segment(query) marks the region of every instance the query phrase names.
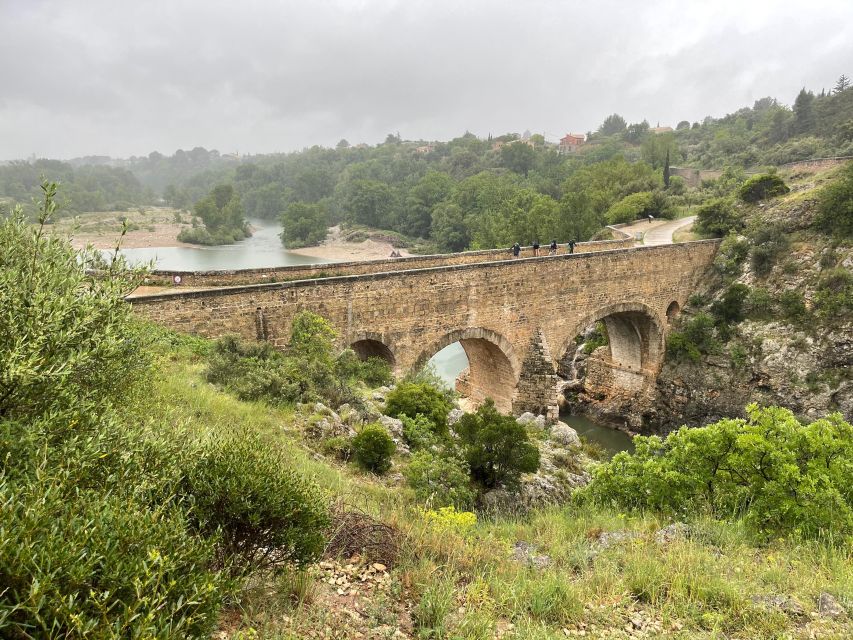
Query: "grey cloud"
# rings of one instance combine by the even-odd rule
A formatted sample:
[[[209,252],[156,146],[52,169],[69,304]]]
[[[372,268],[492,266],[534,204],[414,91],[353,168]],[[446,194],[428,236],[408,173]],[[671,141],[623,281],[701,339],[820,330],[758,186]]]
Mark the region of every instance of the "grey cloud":
[[[768,94],[790,102],[801,86],[828,87],[840,73],[853,74],[853,6],[846,0],[813,1],[805,12],[800,2],[671,1],[667,0],[586,2],[474,0],[315,2],[250,1],[235,3],[201,0],[134,2],[111,0],[0,0],[0,158],[94,154],[129,155],[201,145],[226,151],[265,152],[335,143],[340,137],[375,142],[394,130],[409,138],[446,139],[469,129],[481,135],[529,129],[554,135],[594,129],[606,115],[617,110],[632,122],[643,118],[667,124],[727,113]]]

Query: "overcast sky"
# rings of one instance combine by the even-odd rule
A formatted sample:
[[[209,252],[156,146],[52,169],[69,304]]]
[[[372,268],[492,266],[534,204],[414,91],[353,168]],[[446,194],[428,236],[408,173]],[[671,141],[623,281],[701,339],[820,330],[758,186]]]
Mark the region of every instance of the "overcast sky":
[[[679,120],[723,115],[768,94],[790,104],[800,87],[830,88],[841,73],[853,76],[853,0],[623,0],[619,1],[529,0],[338,0],[239,0],[0,0],[0,160],[35,156],[65,158],[93,154],[127,156],[202,146],[226,152],[257,153],[294,150],[315,144],[331,146],[344,137],[352,143],[382,141],[388,132],[398,132],[406,139],[448,139],[469,130],[479,135],[530,130],[552,138],[596,128],[614,110],[629,120],[674,126]]]

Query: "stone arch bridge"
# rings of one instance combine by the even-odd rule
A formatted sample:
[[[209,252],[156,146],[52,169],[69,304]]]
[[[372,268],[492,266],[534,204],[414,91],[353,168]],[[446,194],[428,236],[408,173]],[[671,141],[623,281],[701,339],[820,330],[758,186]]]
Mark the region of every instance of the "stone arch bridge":
[[[130,296],[135,314],[177,330],[213,338],[235,333],[246,339],[268,340],[281,348],[287,343],[293,315],[306,309],[326,317],[338,331],[342,347],[350,347],[363,357],[374,355],[387,359],[398,374],[417,368],[445,346],[460,341],[470,361],[466,390],[475,403],[491,396],[503,412],[535,411],[555,415],[557,408],[557,364],[574,345],[576,336],[599,319],[607,325],[610,347],[595,369],[596,387],[640,396],[652,388],[662,362],[666,335],[672,318],[709,273],[719,241],[701,241],[678,244],[629,248],[565,255],[443,264],[414,269],[418,259],[382,262],[382,271],[279,282]]]

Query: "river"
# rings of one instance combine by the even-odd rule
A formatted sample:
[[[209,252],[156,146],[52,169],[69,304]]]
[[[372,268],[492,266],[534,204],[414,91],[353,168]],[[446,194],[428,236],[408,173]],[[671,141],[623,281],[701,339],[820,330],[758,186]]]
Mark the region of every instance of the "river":
[[[229,245],[181,247],[157,247],[124,249],[120,252],[127,257],[129,261],[136,264],[154,261],[156,269],[188,271],[225,270],[260,268],[268,268],[282,266],[324,263],[329,261],[319,258],[300,255],[289,251],[283,246],[279,237],[281,226],[277,221],[254,219],[249,221],[253,229],[253,235],[245,240]]]
[[[272,267],[329,262],[322,259],[292,253],[282,246],[279,236],[280,224],[276,221],[254,219],[249,222],[254,230],[252,237],[234,244],[206,247],[162,247],[125,249],[121,251],[132,263],[155,262],[155,269],[189,271],[225,270]],[[622,432],[595,423],[582,416],[561,415],[561,419],[574,428],[587,439],[601,445],[609,452],[634,449],[631,438]],[[438,375],[450,388],[454,386],[456,377],[468,366],[468,360],[460,343],[454,343],[433,356],[430,362]]]

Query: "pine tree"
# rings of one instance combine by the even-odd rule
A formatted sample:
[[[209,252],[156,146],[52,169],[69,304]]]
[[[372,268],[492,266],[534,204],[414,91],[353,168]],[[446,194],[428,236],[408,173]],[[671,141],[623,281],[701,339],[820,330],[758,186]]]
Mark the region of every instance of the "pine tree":
[[[814,129],[815,123],[815,116],[813,108],[814,94],[804,88],[802,88],[795,100],[793,108],[795,119],[795,129],[798,134],[806,133]]]
[[[849,78],[843,73],[839,78],[834,89],[834,93],[838,94],[841,93],[850,87],[851,82]]]
[[[663,177],[665,188],[669,188],[670,184],[670,174],[671,176],[670,167],[670,152],[667,148],[665,162],[663,172]]]

